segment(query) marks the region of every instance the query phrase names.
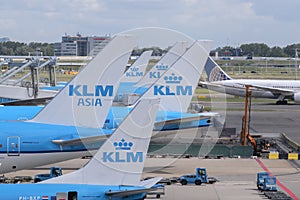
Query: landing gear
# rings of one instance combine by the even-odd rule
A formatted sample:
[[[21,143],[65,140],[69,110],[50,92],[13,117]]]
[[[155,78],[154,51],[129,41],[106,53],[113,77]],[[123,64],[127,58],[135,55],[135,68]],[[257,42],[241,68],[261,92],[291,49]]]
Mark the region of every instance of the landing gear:
[[[275,103],[278,105],[287,105],[288,103],[288,101],[286,100],[279,100]]]

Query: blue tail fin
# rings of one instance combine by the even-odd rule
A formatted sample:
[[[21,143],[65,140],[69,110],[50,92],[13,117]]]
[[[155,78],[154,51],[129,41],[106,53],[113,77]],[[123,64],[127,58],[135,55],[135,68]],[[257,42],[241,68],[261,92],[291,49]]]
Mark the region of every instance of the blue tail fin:
[[[208,79],[209,82],[219,81],[226,80],[231,80],[232,78],[226,74],[216,62],[210,57],[208,57],[208,58],[205,65],[205,69]]]

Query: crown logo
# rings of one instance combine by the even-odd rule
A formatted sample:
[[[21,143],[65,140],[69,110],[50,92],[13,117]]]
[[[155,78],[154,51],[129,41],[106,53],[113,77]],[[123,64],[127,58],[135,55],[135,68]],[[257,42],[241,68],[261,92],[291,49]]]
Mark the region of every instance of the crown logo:
[[[114,145],[116,150],[131,150],[131,148],[133,145],[133,143],[131,142],[126,142],[124,138],[123,138],[118,142],[114,142],[113,145]]]
[[[134,67],[129,69],[132,71],[138,71],[140,69],[138,67]]]
[[[157,70],[167,70],[168,69],[168,65],[158,64],[160,65],[157,65],[155,66]]]
[[[173,84],[179,84],[183,78],[181,77],[183,76],[176,76],[173,72],[171,76],[165,76],[164,79],[166,83]]]

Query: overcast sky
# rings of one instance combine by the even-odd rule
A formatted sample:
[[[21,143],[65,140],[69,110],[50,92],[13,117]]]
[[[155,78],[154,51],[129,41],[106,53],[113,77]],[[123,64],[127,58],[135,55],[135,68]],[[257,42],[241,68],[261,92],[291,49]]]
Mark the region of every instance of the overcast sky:
[[[113,35],[119,32],[131,29],[145,27],[161,27],[171,29],[185,34],[195,39],[209,39],[214,41],[214,47],[229,45],[232,46],[239,46],[240,44],[256,42],[265,43],[271,47],[276,46],[284,46],[295,43],[300,43],[300,16],[299,11],[300,5],[300,1],[294,0],[187,0],[172,1],[156,0],[49,0],[10,0],[8,1],[1,1],[0,12],[0,37],[9,37],[12,41],[29,42],[33,41],[44,42],[56,42],[61,40],[61,36],[65,34],[75,35],[78,32],[84,35],[102,35],[109,34]]]

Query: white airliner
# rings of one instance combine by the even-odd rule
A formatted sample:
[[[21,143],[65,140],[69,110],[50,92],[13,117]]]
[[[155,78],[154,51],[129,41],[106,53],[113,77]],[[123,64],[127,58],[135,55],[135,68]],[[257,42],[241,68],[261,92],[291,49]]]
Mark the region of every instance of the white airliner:
[[[296,102],[296,103],[300,103],[300,81],[296,80],[274,80],[252,79],[233,79],[224,72],[217,63],[216,64],[210,56],[206,62],[205,69],[208,78],[208,82],[201,82],[201,84],[207,86],[208,89],[233,95],[240,96],[245,96],[245,85],[251,85],[252,97],[277,99],[277,104],[287,104],[287,100],[292,100]]]
[[[74,172],[36,184],[0,184],[1,199],[10,200],[16,199],[21,200],[70,200],[78,199],[82,200],[119,199],[144,199],[147,191],[153,190],[151,187],[162,178],[159,177],[144,181],[140,181],[155,119],[156,113],[159,103],[159,99],[142,99],[125,119],[118,128],[106,141],[100,148],[90,162],[82,168]]]

